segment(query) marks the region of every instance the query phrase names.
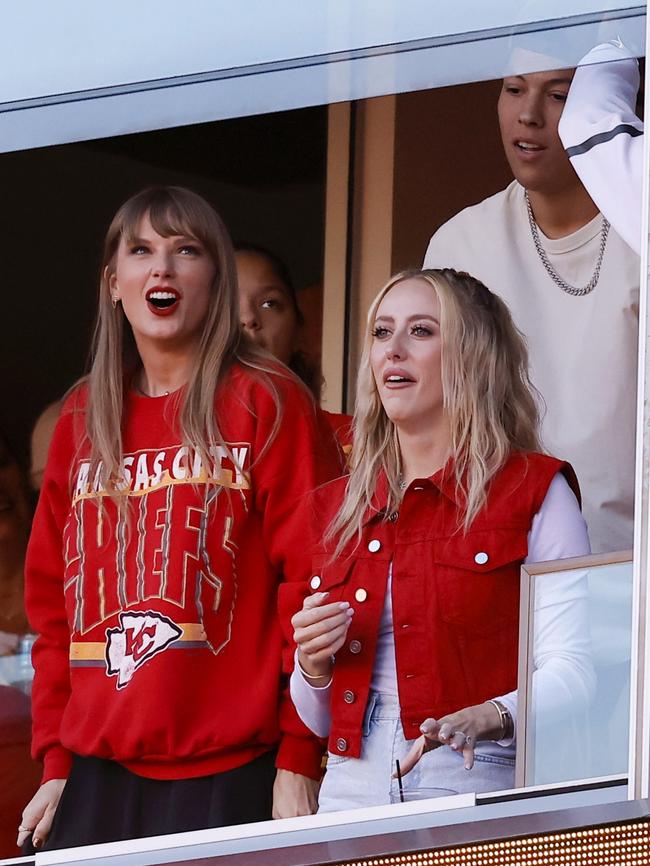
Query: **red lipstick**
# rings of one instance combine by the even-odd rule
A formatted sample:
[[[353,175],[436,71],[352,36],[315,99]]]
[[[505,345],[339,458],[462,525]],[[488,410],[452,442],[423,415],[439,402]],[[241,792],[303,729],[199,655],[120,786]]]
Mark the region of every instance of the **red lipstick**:
[[[181,298],[180,293],[174,288],[166,286],[155,286],[148,290],[145,296],[148,308],[154,315],[161,316],[170,316],[177,308]]]

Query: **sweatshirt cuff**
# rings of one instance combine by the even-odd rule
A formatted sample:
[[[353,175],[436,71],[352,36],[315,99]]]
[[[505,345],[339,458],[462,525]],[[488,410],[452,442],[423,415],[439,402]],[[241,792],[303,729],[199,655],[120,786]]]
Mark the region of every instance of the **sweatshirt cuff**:
[[[322,762],[326,747],[315,737],[300,737],[285,733],[280,743],[276,760],[276,768],[288,770],[318,781],[322,778]]]
[[[53,779],[67,779],[70,773],[72,762],[72,753],[62,746],[52,746],[46,753],[44,757],[44,769],[41,784]]]

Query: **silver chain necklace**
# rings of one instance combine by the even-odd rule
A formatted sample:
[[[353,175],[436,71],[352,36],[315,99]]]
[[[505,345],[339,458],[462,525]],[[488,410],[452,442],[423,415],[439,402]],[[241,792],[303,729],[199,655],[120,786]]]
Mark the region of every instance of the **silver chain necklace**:
[[[542,246],[537,225],[533,213],[527,190],[525,190],[525,198],[530,228],[535,247],[542,264],[553,281],[566,293],[573,296],[584,296],[592,292],[598,282],[606,245],[610,224],[606,218],[602,215],[602,223],[599,252],[595,268],[591,278],[587,284],[581,288],[572,286],[560,277],[549,260],[546,252]]]

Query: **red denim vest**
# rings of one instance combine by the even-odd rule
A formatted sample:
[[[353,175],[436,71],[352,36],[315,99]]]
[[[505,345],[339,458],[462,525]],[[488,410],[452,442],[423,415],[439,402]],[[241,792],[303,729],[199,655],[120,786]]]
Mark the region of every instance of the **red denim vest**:
[[[337,653],[332,686],[330,752],[356,757],[360,754],[362,724],[369,693],[378,632],[391,560],[393,621],[401,721],[407,739],[419,736],[419,726],[426,717],[436,718],[517,688],[520,567],[527,554],[528,533],[555,474],[561,470],[579,498],[578,484],[571,466],[547,455],[514,453],[491,482],[486,503],[466,534],[459,525],[460,508],[455,479],[447,467],[428,479],[415,480],[408,486],[398,513],[386,514],[380,505],[387,486],[382,478],[376,497],[378,508],[365,519],[361,542],[335,561],[321,540],[314,543],[309,587],[286,587],[280,606],[285,622],[299,607],[308,592],[329,591],[329,601],[347,600],[356,609],[345,644]],[[314,494],[311,513],[317,519],[321,534],[342,502],[346,478],[328,484]]]

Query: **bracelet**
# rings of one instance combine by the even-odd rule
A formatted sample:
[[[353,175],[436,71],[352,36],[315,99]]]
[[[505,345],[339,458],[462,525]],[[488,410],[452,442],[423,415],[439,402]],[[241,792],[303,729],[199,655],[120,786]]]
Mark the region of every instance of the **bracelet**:
[[[297,653],[296,656],[296,662],[299,669],[303,677],[309,680],[318,680],[322,679],[327,676],[327,674],[319,675],[311,675],[306,672],[301,664]],[[320,688],[325,688],[331,684],[333,677],[330,673],[329,682]],[[333,656],[329,658],[333,663]]]
[[[498,710],[501,726],[501,731],[498,740],[511,739],[514,735],[514,723],[511,715],[508,709],[501,701],[494,699],[490,699],[486,702],[493,705]]]

